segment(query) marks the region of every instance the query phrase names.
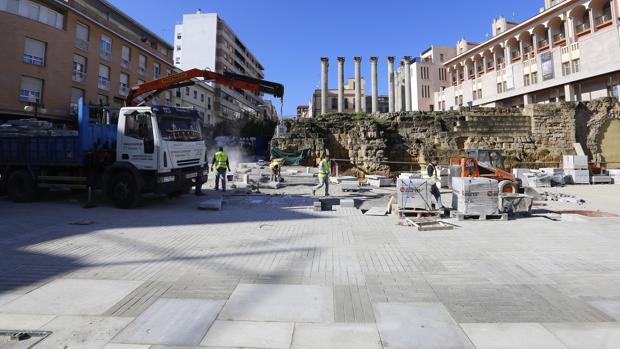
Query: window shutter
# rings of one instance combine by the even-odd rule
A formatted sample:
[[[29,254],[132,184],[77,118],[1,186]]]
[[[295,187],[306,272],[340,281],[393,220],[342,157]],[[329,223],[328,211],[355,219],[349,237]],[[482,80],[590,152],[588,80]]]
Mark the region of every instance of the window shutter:
[[[128,75],[126,74],[121,74],[120,77],[120,82],[123,84],[128,84]]]
[[[99,67],[99,76],[102,77],[109,78],[109,68],[107,66],[101,65]]]
[[[86,59],[83,57],[79,55],[74,55],[74,62],[78,64],[78,65],[85,66],[86,64]]]
[[[38,92],[40,93],[42,89],[43,82],[42,80],[28,77],[22,77],[21,88],[22,90],[26,90],[34,92]]]
[[[28,38],[26,38],[25,43],[24,53],[31,56],[35,57],[44,58],[45,56],[45,43],[40,41],[35,40]]]
[[[130,59],[130,49],[128,47],[124,46],[122,46],[122,49],[121,58],[126,60],[129,61]]]
[[[76,38],[81,40],[88,41],[88,27],[78,23],[76,27]]]

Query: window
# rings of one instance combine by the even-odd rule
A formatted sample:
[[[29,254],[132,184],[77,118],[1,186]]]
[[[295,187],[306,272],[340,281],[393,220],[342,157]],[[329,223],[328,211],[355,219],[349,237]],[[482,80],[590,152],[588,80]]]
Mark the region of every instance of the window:
[[[38,79],[29,77],[22,77],[20,88],[20,101],[25,102],[35,102],[40,103],[42,102],[43,80]]]
[[[440,61],[443,62],[445,58],[445,55],[444,54],[440,54]]]
[[[108,106],[109,104],[109,100],[108,96],[102,95],[98,95],[98,97],[97,101],[98,105],[103,106]]]
[[[129,87],[129,76],[126,74],[121,72],[120,77],[119,94],[123,96],[127,96]]]
[[[26,17],[35,20],[39,21],[40,10],[40,6],[37,4],[30,1],[26,2]]]
[[[100,46],[100,56],[101,58],[109,61],[111,60],[112,52],[112,39],[106,35],[102,35],[101,37]]]
[[[571,73],[571,71],[570,62],[566,62],[562,63],[562,74],[563,76],[570,75]]]
[[[80,23],[77,23],[76,28],[75,46],[80,49],[84,51],[88,51],[89,32],[89,28],[87,26]]]
[[[24,17],[34,20],[59,29],[63,29],[64,25],[64,16],[52,9],[33,1],[23,0],[0,0],[0,10],[5,11]]]
[[[45,61],[46,43],[37,40],[26,38],[25,40],[25,44],[23,58],[24,63],[36,65],[40,66],[44,66]]]
[[[74,54],[73,63],[73,68],[72,77],[73,81],[79,82],[83,82],[85,80],[86,68],[86,58],[82,56]]]
[[[331,109],[337,109],[338,105],[338,101],[337,98],[332,98],[331,101]],[[326,112],[325,110],[324,112]]]
[[[478,89],[478,99],[482,99],[482,89]]]
[[[172,104],[172,92],[170,91],[166,91],[165,94],[165,100],[164,105],[167,106],[171,106]]]
[[[188,96],[190,95],[190,89],[191,88],[187,87],[185,89],[185,95]]]
[[[131,138],[143,140],[151,138],[153,134],[151,117],[150,113],[134,113],[126,115],[124,135]]]
[[[611,97],[619,98],[619,85],[617,84],[612,85],[608,86],[607,90],[608,92],[608,96]]]
[[[208,97],[208,110],[211,110],[212,109],[211,102],[211,97]]]
[[[474,102],[476,99],[477,101],[477,91],[475,90],[472,92]]]
[[[138,72],[139,74],[144,76],[146,72],[146,68],[147,62],[146,56],[142,55],[139,55],[139,63]]]
[[[177,51],[181,51],[181,46],[179,45],[177,45],[176,48]]]
[[[178,65],[182,62],[181,61],[180,57],[177,57],[175,60],[175,64]]]
[[[201,93],[200,97],[200,101],[203,102],[205,101],[205,95]]]
[[[84,90],[77,88],[71,88],[70,107],[70,111],[71,115],[77,115],[78,109],[79,100],[84,97]]]
[[[154,63],[153,66],[153,78],[155,79],[159,79],[161,70],[159,63]]]
[[[346,97],[344,100],[344,108],[345,110],[349,109],[349,101]]]
[[[459,98],[459,106],[462,106],[463,104],[463,95],[460,95]]]
[[[98,87],[103,90],[109,90],[110,88],[110,68],[107,66],[103,65],[99,65],[98,80]]]
[[[171,76],[172,75],[172,71],[169,69],[167,69],[166,72],[166,76]]]
[[[196,99],[198,98],[198,94],[196,90],[194,90],[193,93],[193,98]]]
[[[526,86],[526,87],[530,85],[530,75],[524,75],[524,86]]]
[[[503,89],[503,84],[501,83],[497,83],[497,93],[501,93],[503,92],[502,87]]]
[[[130,67],[131,56],[131,52],[130,48],[126,46],[122,46],[121,57],[121,67],[127,69]]]
[[[182,39],[182,34],[180,33],[177,34],[177,39],[180,39],[178,40]]]
[[[537,82],[537,72],[533,72],[532,74],[531,72],[531,84],[536,84]]]
[[[572,61],[572,72],[574,73],[578,73],[580,70],[580,59],[576,59]]]

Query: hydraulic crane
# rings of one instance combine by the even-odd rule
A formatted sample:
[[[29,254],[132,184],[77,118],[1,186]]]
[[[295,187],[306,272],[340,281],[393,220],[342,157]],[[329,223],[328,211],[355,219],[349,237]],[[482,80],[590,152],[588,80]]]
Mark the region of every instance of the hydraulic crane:
[[[194,84],[191,79],[198,78],[202,78],[206,81],[211,81],[232,88],[246,90],[257,94],[262,93],[270,94],[277,98],[283,99],[284,91],[284,86],[281,84],[232,73],[228,72],[221,74],[206,70],[196,69],[192,69],[175,74],[145,83],[131,88],[125,101],[125,106],[129,107],[138,105],[137,98],[148,93],[151,93],[143,101],[147,101],[166,90],[178,88]]]

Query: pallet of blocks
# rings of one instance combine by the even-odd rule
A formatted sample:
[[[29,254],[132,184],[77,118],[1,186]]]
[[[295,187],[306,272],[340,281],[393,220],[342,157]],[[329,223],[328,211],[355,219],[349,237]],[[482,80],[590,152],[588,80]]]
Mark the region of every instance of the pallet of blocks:
[[[607,172],[608,175],[612,178],[613,184],[620,184],[620,169],[608,169]]]
[[[455,195],[456,207],[452,207],[457,210],[451,212],[451,217],[460,220],[472,219],[483,220],[508,220],[508,215],[504,213],[499,213],[498,205],[499,193],[498,182],[492,179],[475,177],[457,177],[452,179],[452,183],[453,191]]]
[[[585,155],[563,155],[563,166],[567,181],[572,184],[590,184],[590,174],[588,166],[588,157]]]
[[[426,179],[411,177],[401,176],[397,180],[396,187],[398,211],[413,210],[420,210],[429,211],[434,209],[432,195],[430,191],[435,184],[434,182]]]

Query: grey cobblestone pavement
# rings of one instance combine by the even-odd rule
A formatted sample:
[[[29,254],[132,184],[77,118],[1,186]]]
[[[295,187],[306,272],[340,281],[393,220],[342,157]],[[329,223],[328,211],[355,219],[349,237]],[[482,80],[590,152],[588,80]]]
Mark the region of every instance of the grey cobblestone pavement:
[[[367,217],[359,209],[335,207],[331,212],[313,212],[308,186],[294,185],[275,192],[266,190],[264,195],[245,196],[227,193],[222,211],[197,211],[199,199],[189,194],[178,199],[150,198],[135,210],[117,210],[98,200],[98,208],[84,210],[74,196],[56,193],[38,203],[19,205],[0,199],[0,271],[0,330],[41,330],[53,333],[34,348],[170,349],[179,347],[236,348],[543,348],[577,349],[620,348],[620,218],[571,217],[569,221],[553,214],[504,222],[459,222],[453,231],[421,232],[398,225],[395,216]],[[559,190],[580,195],[588,201],[586,209],[600,209],[620,215],[620,186],[568,187]],[[379,190],[366,195],[382,203]],[[552,203],[546,209],[576,208]],[[211,197],[221,194],[207,191]]]

